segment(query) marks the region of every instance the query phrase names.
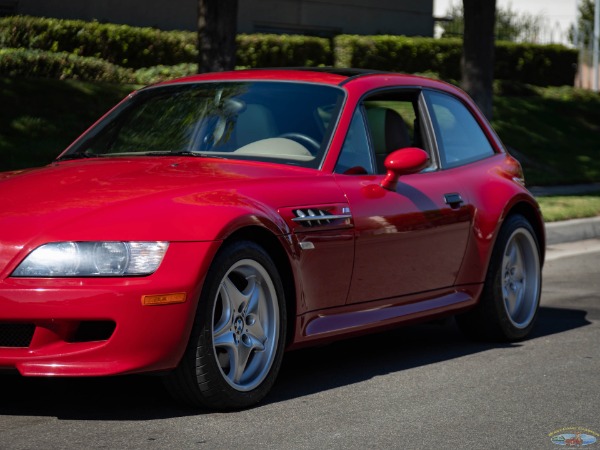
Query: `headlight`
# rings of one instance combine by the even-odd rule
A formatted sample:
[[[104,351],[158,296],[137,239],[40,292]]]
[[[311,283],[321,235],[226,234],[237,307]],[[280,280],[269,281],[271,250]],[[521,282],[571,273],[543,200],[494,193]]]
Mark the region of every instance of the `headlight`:
[[[23,260],[12,274],[13,277],[72,277],[133,276],[148,275],[156,271],[162,261],[168,246],[168,242],[130,242],[106,241],[104,242],[62,242],[45,244],[35,249]]]

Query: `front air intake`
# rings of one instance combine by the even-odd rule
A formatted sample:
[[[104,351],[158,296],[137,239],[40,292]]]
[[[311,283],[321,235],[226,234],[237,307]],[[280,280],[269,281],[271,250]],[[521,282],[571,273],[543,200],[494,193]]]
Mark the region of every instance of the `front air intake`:
[[[0,347],[26,348],[29,347],[35,331],[35,324],[4,323],[0,323]]]

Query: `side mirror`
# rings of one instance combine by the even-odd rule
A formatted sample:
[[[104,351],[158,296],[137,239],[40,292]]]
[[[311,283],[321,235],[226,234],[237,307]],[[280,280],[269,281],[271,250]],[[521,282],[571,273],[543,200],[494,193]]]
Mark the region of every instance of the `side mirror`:
[[[393,152],[386,157],[384,163],[387,173],[380,185],[385,189],[395,191],[399,177],[403,175],[419,172],[427,166],[429,156],[424,150],[414,147],[407,147]]]

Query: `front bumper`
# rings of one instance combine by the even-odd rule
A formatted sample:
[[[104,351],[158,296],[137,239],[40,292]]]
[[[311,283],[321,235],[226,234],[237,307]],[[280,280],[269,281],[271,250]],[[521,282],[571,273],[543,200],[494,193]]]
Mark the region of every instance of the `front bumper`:
[[[16,369],[24,376],[98,376],[172,369],[179,363],[188,341],[202,284],[218,243],[214,242],[171,243],[160,268],[152,275],[145,277],[113,278],[64,278],[56,279],[6,278],[0,281],[0,369]],[[186,302],[164,305],[143,306],[141,300],[143,295],[159,295],[186,292]]]

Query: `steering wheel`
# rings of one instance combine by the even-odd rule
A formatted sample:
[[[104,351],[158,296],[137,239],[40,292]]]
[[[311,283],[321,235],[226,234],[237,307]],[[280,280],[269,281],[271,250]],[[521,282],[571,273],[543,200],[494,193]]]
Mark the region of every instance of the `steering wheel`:
[[[295,141],[303,145],[308,148],[308,149],[312,155],[316,155],[320,149],[321,145],[314,139],[304,134],[296,132],[289,132],[278,135],[280,136],[277,137],[290,139]]]

